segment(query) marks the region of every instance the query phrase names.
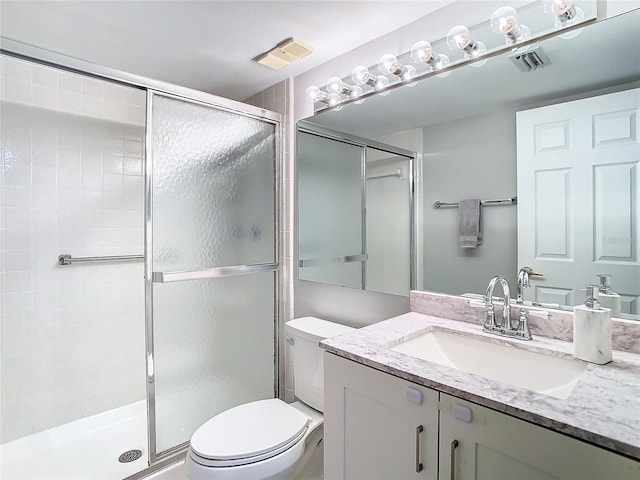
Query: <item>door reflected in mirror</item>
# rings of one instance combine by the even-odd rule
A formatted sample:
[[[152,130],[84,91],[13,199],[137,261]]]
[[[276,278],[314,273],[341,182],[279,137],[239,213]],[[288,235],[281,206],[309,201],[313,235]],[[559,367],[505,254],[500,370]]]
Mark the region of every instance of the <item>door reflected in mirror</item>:
[[[513,63],[520,51],[491,58],[482,68],[461,67],[445,78],[430,77],[409,88],[398,88],[386,96],[371,96],[362,104],[348,104],[338,111],[323,111],[304,122],[345,135],[370,139],[417,153],[414,175],[415,199],[413,206],[414,232],[399,222],[387,225],[374,240],[373,215],[364,219],[362,232],[370,231],[359,254],[368,254],[366,246],[384,242],[384,237],[399,237],[409,232],[416,246],[411,259],[416,288],[458,295],[483,293],[491,276],[504,274],[515,292],[518,272],[525,265],[544,275],[530,277],[530,286],[522,291],[525,301],[569,308],[584,301],[586,285],[599,283],[598,274],[610,274],[610,291],[620,295],[620,316],[640,317],[640,187],[640,10],[588,25],[575,39],[552,37],[533,45],[543,51],[548,63],[525,73]],[[518,197],[517,206],[481,207],[482,243],[475,248],[460,248],[460,213],[458,208],[434,208],[434,202],[459,202],[466,199],[494,200]],[[360,287],[407,294],[404,290],[383,287],[365,276]],[[306,216],[318,218],[341,208],[325,201],[326,210],[307,211]],[[305,167],[299,166],[301,206],[306,193]],[[301,258],[307,227],[300,215]],[[364,189],[373,191],[380,187],[367,180]],[[375,202],[390,206],[382,194]],[[299,142],[299,164],[305,153]],[[411,283],[411,272],[403,284],[404,289]],[[388,263],[394,263],[391,256],[387,248]],[[370,260],[362,260],[365,271]]]

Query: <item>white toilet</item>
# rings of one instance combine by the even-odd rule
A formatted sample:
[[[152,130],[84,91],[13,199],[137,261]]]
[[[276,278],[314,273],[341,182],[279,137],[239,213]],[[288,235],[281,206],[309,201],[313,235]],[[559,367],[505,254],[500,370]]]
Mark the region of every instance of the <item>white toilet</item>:
[[[205,423],[193,434],[185,462],[186,479],[290,479],[299,475],[321,445],[323,430],[323,401],[324,385],[323,350],[317,345],[320,340],[353,330],[352,328],[312,317],[303,317],[286,322],[285,333],[289,343],[293,363],[295,396],[301,401],[288,404],[278,399],[260,400],[237,406],[217,415]]]

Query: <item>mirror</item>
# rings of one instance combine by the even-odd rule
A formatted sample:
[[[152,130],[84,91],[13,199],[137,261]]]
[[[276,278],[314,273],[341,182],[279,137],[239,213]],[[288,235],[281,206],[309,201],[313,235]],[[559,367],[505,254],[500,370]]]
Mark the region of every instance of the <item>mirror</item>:
[[[611,288],[621,295],[621,316],[640,313],[640,246],[638,242],[640,193],[640,128],[638,104],[640,77],[640,11],[634,11],[587,26],[574,38],[551,37],[534,45],[537,56],[549,59],[544,66],[525,73],[517,67],[519,51],[498,55],[479,68],[470,65],[454,70],[447,78],[429,77],[411,88],[399,87],[386,96],[374,95],[361,104],[348,104],[338,111],[329,109],[304,120],[312,125],[418,152],[415,171],[414,238],[416,247],[413,257],[417,289],[457,294],[483,294],[491,276],[504,274],[515,292],[519,267],[530,266],[544,276],[531,278],[532,288],[523,289],[524,300],[544,303],[551,308],[583,302],[585,285],[598,283],[597,273],[611,274]],[[607,166],[589,164],[590,185],[573,179],[563,163],[537,171],[523,160],[525,150],[549,153],[572,149],[562,142],[580,140],[569,127],[567,113],[553,108],[595,98],[608,99],[625,90],[628,94],[606,113],[589,113],[586,128],[600,136],[586,142],[602,156]],[[517,197],[517,204],[484,205],[481,209],[483,243],[476,248],[462,249],[459,244],[459,208],[434,208],[434,202],[457,203],[462,199],[499,200]],[[580,203],[582,211],[568,202],[576,187],[595,194]],[[548,111],[557,117],[538,121],[534,114]],[[306,193],[301,169],[299,199],[303,203]],[[530,135],[526,140],[521,131],[526,123]],[[562,286],[554,281],[556,275],[564,276]],[[579,257],[587,255],[584,264],[578,264]],[[582,253],[584,245],[592,245],[592,249]],[[386,230],[387,237],[401,233]],[[566,174],[553,176],[554,169]]]
[[[301,193],[298,204],[299,220],[299,279],[402,295],[407,295],[409,290],[415,287],[412,250],[413,226],[413,167],[416,153],[385,144],[320,128],[301,121],[298,126],[297,147],[298,188]]]

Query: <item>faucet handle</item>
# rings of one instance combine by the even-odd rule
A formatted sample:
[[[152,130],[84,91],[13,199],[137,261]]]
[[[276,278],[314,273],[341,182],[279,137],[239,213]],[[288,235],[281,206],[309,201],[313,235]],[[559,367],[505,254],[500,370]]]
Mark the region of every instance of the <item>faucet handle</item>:
[[[498,327],[495,322],[494,304],[491,299],[485,296],[483,301],[474,300],[470,300],[469,305],[475,308],[484,308],[486,311],[486,319],[483,326],[485,331],[494,331],[498,329]]]
[[[525,340],[531,340],[532,338],[528,324],[528,316],[533,316],[545,319],[549,317],[549,312],[542,310],[529,310],[525,308],[521,308],[519,313],[520,313],[519,321],[515,332],[515,336]]]
[[[527,340],[531,340],[532,338],[529,328],[527,320],[528,313],[533,313],[524,308],[520,308],[520,314],[519,321],[517,327],[515,331],[515,336],[522,339]]]

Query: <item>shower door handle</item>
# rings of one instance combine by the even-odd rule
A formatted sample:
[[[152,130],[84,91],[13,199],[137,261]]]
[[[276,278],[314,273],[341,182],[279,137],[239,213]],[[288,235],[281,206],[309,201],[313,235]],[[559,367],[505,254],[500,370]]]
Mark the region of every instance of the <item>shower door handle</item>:
[[[261,264],[241,265],[221,267],[215,267],[188,271],[156,272],[152,272],[152,283],[167,283],[192,280],[197,280],[233,276],[261,272],[275,271],[279,268],[279,263],[265,263]]]
[[[368,260],[368,254],[358,254],[356,255],[351,255],[336,257],[328,259],[303,259],[299,260],[299,268],[313,267],[339,263],[349,263],[364,262]]]

